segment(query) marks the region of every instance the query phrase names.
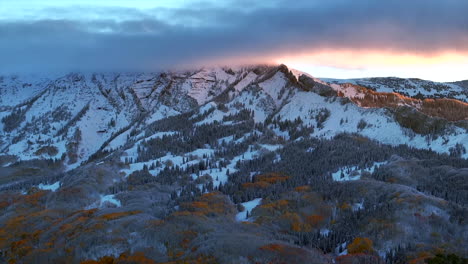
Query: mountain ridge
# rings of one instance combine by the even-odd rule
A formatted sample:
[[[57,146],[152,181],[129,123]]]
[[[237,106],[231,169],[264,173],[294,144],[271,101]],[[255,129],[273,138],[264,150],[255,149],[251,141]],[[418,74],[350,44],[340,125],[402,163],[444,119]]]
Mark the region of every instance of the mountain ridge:
[[[452,126],[453,121],[462,121],[468,119],[467,104],[457,99],[416,99],[403,96],[396,92],[389,93],[376,91],[351,83],[325,82],[295,70],[289,70],[286,65],[239,68],[235,71],[229,68],[202,69],[190,72],[167,72],[148,74],[86,74],[70,73],[61,78],[47,82],[41,79],[36,83],[30,82],[20,84],[17,79],[13,80],[14,86],[9,88],[2,84],[3,106],[0,117],[3,121],[0,128],[11,135],[2,134],[2,149],[14,148],[20,138],[25,136],[21,129],[45,130],[50,129],[59,131],[50,135],[63,135],[71,137],[68,130],[77,123],[84,123],[80,130],[91,130],[96,132],[85,136],[86,145],[101,145],[105,142],[111,143],[111,138],[132,128],[131,124],[141,123],[141,117],[150,123],[161,118],[191,111],[211,101],[222,102],[220,98],[225,97],[224,102],[245,103],[235,99],[240,96],[247,101],[253,101],[245,94],[260,96],[262,102],[255,102],[247,108],[255,112],[256,122],[263,122],[276,111],[280,117],[285,105],[289,112],[296,112],[290,101],[298,99],[303,108],[308,104],[297,97],[297,93],[306,93],[317,94],[323,98],[343,97],[350,100],[359,107],[370,107],[378,109],[388,108],[393,109],[405,105],[430,117],[441,118],[448,121],[444,126]],[[445,104],[451,101],[453,106],[449,107],[456,115],[439,111],[440,107],[429,107],[435,103]],[[45,123],[45,111],[52,113],[57,112],[56,116],[57,122]],[[14,98],[21,91],[35,87],[28,98]],[[100,148],[96,149],[81,150],[84,160]],[[58,143],[60,155],[66,153],[66,142]],[[70,116],[67,121],[57,113],[68,111]],[[456,97],[465,96],[460,90],[455,89]],[[25,119],[18,124],[8,120]],[[389,87],[383,88],[379,82],[380,90],[394,89]],[[99,117],[101,122],[92,121]],[[432,98],[432,92],[425,95]],[[10,137],[10,144],[4,145]],[[35,120],[41,115],[42,121]],[[333,108],[323,108],[333,112]],[[320,100],[322,104],[327,105],[325,101]],[[311,102],[318,99],[310,98]],[[29,149],[23,142],[24,148]],[[257,109],[258,103],[262,106]],[[31,152],[30,157],[34,158]]]

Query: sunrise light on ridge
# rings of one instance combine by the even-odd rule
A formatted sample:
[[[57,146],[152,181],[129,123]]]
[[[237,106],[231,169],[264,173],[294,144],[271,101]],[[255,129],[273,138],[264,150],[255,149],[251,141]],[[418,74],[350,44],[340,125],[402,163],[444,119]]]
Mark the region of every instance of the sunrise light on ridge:
[[[438,81],[450,81],[466,79],[468,68],[468,54],[452,52],[447,52],[440,54],[423,55],[415,54],[394,53],[374,51],[354,50],[328,50],[313,53],[285,56],[273,60],[274,63],[283,63],[293,68],[313,74],[318,77],[335,78],[386,77],[392,76],[405,77],[413,77]]]

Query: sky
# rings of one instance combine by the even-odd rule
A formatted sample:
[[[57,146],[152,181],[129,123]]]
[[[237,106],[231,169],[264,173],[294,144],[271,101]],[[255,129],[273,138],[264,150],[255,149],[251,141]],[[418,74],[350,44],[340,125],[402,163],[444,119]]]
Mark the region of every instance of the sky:
[[[127,0],[0,0],[0,73],[39,72],[96,71],[157,71],[167,69],[207,67],[217,65],[284,64],[317,77],[339,78],[384,77],[388,76],[421,78],[437,81],[468,80],[468,1],[464,0],[293,0]]]

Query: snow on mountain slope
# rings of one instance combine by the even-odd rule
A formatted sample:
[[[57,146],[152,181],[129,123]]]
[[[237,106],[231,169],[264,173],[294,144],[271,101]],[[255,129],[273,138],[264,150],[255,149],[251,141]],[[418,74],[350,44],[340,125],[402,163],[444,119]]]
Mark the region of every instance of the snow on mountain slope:
[[[447,152],[458,144],[468,148],[468,136],[465,128],[450,124],[442,136],[435,137],[414,133],[397,122],[392,112],[380,107],[366,108],[332,95],[334,90],[349,98],[360,98],[362,92],[351,85],[341,84],[347,82],[364,86],[379,92],[401,92],[410,96],[444,96],[466,100],[466,89],[456,84],[442,84],[413,79],[378,78],[355,80],[321,80],[295,70],[290,71],[285,67],[261,67],[209,68],[188,72],[71,74],[58,78],[7,76],[0,78],[0,148],[4,153],[17,156],[22,160],[40,158],[63,159],[69,170],[88,160],[92,155],[102,151],[110,153],[142,139],[140,132],[158,120],[192,111],[199,112],[193,117],[199,119],[195,125],[200,126],[217,122],[225,126],[233,125],[232,117],[246,110],[252,115],[254,122],[260,124],[272,119],[293,120],[299,118],[308,126],[314,126],[312,136],[329,138],[342,132],[357,133],[386,144],[398,145],[403,143],[418,148],[432,149],[439,152]],[[289,138],[288,132],[272,128],[278,136]],[[333,82],[329,87],[327,82]]]
[[[127,139],[132,128],[148,125],[160,119],[192,110],[219,95],[232,85],[241,83],[246,76],[253,76],[252,69],[248,68],[234,70],[229,69],[215,68],[189,72],[139,73],[123,73],[87,74],[72,73],[55,79],[11,76],[2,77],[0,81],[1,102],[0,107],[0,116],[3,120],[0,126],[0,148],[9,154],[18,156],[22,159],[47,158],[59,159],[66,155],[66,162],[75,166],[84,161],[103,147],[108,151],[121,147]],[[245,83],[251,83],[251,78]]]
[[[249,72],[241,81],[234,86],[235,91],[241,92],[239,91],[241,91],[246,87],[252,83],[258,76],[254,73],[253,72]]]
[[[314,93],[306,92],[297,92],[283,108],[276,115],[283,120],[294,120],[300,117],[305,124],[311,125],[315,127],[314,136],[330,138],[340,133],[358,133],[370,138],[386,144],[396,145],[405,144],[416,148],[431,149],[438,152],[443,152],[447,153],[449,149],[453,147],[457,144],[461,144],[468,149],[468,134],[466,129],[458,127],[453,128],[451,132],[432,140],[428,136],[412,133],[409,129],[401,127],[392,117],[388,110],[376,108],[362,108],[354,104],[343,104],[341,100],[337,100],[333,98],[322,97]],[[329,113],[329,117],[320,125],[317,121],[317,116],[321,111],[325,111]]]
[[[407,96],[417,98],[450,98],[468,102],[468,89],[454,83],[443,83],[411,78],[407,79],[390,77],[388,78],[378,78],[356,79],[336,79],[324,78],[323,81],[333,84],[343,84],[347,83],[362,86],[373,90],[377,92],[383,92],[388,93],[395,92]]]
[[[216,121],[221,123],[225,117],[239,113],[240,109],[247,109],[253,112],[255,122],[260,123],[264,122],[269,115],[273,113],[276,108],[276,103],[269,94],[262,90],[260,90],[255,86],[243,90],[229,102],[226,106],[226,110],[220,109],[216,109],[212,112],[203,120],[198,122],[197,125],[200,125],[212,123]]]
[[[288,95],[291,91],[292,90],[286,89],[287,81],[285,78],[284,74],[281,72],[277,72],[272,78],[265,81],[259,84],[263,91],[267,93],[274,101],[277,107],[281,105],[282,101],[281,99],[282,99]]]
[[[254,118],[255,123],[261,123],[265,121],[269,115],[273,114],[277,107],[279,102],[274,100],[269,93],[262,90],[252,89],[248,89],[243,91],[240,95],[235,98],[232,103],[235,104],[239,104],[243,103],[245,108],[253,112]],[[252,98],[257,98],[253,101]]]
[[[52,76],[48,77],[29,75],[20,76],[16,75],[9,75],[7,76],[0,76],[0,109],[17,105],[23,103],[37,95],[41,92],[47,88],[47,86],[53,77]]]
[[[386,164],[388,162],[376,162],[371,166],[367,168],[359,168],[355,166],[341,168],[337,171],[331,174],[334,181],[345,181],[356,180],[360,179],[362,172],[364,172],[373,173],[376,168]]]
[[[422,113],[428,116],[441,118],[452,121],[468,120],[468,103],[456,99],[444,98],[423,98],[422,95],[417,98],[411,98],[395,92],[377,92],[362,86],[349,83],[339,84],[333,83],[329,86],[339,94],[337,95],[346,97],[361,107],[370,108],[388,108],[397,109],[402,106],[413,108]]]
[[[244,206],[244,211],[240,212],[236,214],[236,221],[248,221],[247,214],[250,213],[251,213],[251,211],[261,203],[262,199],[263,198],[256,198],[256,199],[246,202],[242,203],[243,208]]]
[[[118,102],[116,98],[104,94],[95,84],[91,75],[71,74],[51,82],[38,99],[24,107],[25,112],[20,114],[18,118],[21,122],[11,131],[4,131],[10,133],[3,133],[2,137],[6,143],[4,147],[12,154],[17,155],[24,159],[31,159],[38,156],[38,151],[45,146],[59,148],[50,153],[49,157],[59,159],[67,152],[71,151],[68,142],[74,137],[75,133],[79,134],[80,142],[76,153],[79,161],[83,161],[93,153],[114,133],[131,122],[133,114],[116,109],[115,104],[123,104],[132,102]],[[109,98],[115,99],[113,105]]]
[[[204,69],[196,73],[184,82],[191,86],[188,92],[188,95],[196,100],[199,105],[203,104],[207,102],[212,99],[226,89],[228,84],[232,83],[236,80],[236,76],[229,74],[225,71],[220,68],[216,68],[212,69]]]

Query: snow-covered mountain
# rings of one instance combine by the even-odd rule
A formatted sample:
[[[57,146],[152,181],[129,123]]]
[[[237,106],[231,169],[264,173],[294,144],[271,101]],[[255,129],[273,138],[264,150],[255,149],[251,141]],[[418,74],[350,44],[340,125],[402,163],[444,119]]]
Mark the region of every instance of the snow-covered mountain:
[[[414,79],[382,78],[347,80],[318,79],[282,65],[278,67],[211,68],[187,72],[82,74],[72,73],[62,77],[50,79],[42,77],[24,76],[5,76],[0,78],[0,147],[5,154],[13,155],[22,160],[40,158],[64,159],[69,169],[74,168],[99,151],[120,149],[130,142],[144,139],[140,132],[152,123],[163,118],[193,111],[198,115],[211,110],[198,124],[203,124],[215,122],[226,125],[224,118],[245,109],[252,111],[256,123],[267,124],[271,120],[292,121],[300,118],[305,126],[314,128],[310,136],[330,138],[342,132],[357,133],[385,144],[406,144],[416,148],[431,149],[446,154],[458,144],[468,148],[468,136],[466,130],[466,121],[468,117],[468,89],[454,83],[439,83]],[[429,97],[431,103],[437,105],[435,111],[425,111],[426,107]],[[406,121],[415,118],[424,120],[414,126]],[[277,135],[287,139],[291,135],[275,129]],[[369,103],[367,97],[373,98],[380,103]],[[443,110],[445,104],[448,108],[447,112]]]
[[[78,263],[85,260],[119,261],[156,260],[148,263],[269,263],[273,260],[283,263],[348,263],[361,260],[373,263],[403,263],[421,256],[431,257],[441,249],[466,257],[467,224],[468,110],[466,82],[444,84],[412,79],[379,78],[358,80],[337,80],[321,79],[281,66],[228,67],[208,68],[185,72],[68,74],[60,77],[0,76],[0,262],[35,263]],[[364,242],[366,251],[356,250]]]

